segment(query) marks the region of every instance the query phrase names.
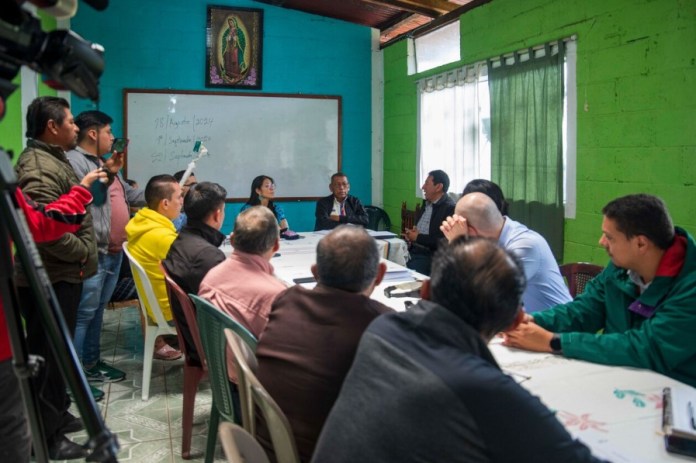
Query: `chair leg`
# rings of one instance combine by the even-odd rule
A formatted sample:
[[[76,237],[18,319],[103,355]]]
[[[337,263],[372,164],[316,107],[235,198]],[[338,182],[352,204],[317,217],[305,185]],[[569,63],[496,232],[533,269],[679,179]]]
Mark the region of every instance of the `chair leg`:
[[[142,396],[142,401],[147,401],[149,398],[149,392],[152,368],[154,351],[155,342],[157,335],[157,331],[156,327],[151,327],[149,326],[145,328],[144,356],[143,361],[143,373]]]
[[[203,371],[200,367],[184,365],[184,385],[182,415],[182,459],[190,459],[190,452],[191,444],[194,409],[195,400],[197,392],[198,385],[203,375]]]
[[[205,457],[205,463],[212,463],[214,459],[215,449],[216,444],[217,440],[217,431],[219,423],[220,416],[216,406],[215,402],[213,401],[210,414],[209,425]]]

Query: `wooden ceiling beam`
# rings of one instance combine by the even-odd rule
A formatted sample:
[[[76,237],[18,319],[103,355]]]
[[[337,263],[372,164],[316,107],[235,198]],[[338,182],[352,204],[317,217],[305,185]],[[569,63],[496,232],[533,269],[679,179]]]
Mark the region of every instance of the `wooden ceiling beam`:
[[[471,0],[469,3],[459,6],[454,10],[447,14],[440,16],[429,23],[414,29],[408,34],[404,34],[384,42],[382,42],[380,48],[384,48],[408,36],[417,37],[432,31],[459,19],[460,16],[475,8],[491,1],[492,0]]]
[[[371,3],[379,5],[386,6],[419,14],[432,18],[436,18],[456,9],[460,6],[445,0],[363,0],[367,3]]]

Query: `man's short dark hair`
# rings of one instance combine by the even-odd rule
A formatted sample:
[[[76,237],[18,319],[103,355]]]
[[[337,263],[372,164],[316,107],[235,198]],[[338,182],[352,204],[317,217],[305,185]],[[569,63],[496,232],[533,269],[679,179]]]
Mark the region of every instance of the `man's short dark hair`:
[[[261,255],[271,250],[279,238],[279,227],[276,219],[272,211],[264,206],[254,206],[241,212],[236,218],[232,237],[234,249],[250,254]]]
[[[380,258],[376,242],[363,228],[350,225],[341,225],[333,230],[318,243],[316,261],[318,283],[334,288],[356,293],[363,291],[376,279]]]
[[[513,254],[505,250],[493,241],[483,238],[467,238],[461,237],[448,244],[440,247],[433,257],[430,283],[431,287],[431,300],[448,309],[466,322],[485,337],[490,337],[510,326],[513,322],[519,309],[526,284],[525,276],[518,258]]]
[[[227,193],[225,189],[219,184],[210,182],[201,182],[193,185],[184,199],[184,210],[189,221],[203,221],[217,210],[224,206]]]
[[[610,201],[602,210],[603,215],[615,222],[618,230],[625,234],[628,239],[642,234],[661,249],[667,249],[672,244],[675,235],[674,226],[670,217],[665,203],[658,197],[646,194],[634,194],[621,197]]]
[[[63,98],[51,96],[42,96],[34,99],[27,108],[26,119],[27,127],[26,138],[38,139],[44,132],[47,126],[49,120],[53,120],[59,125],[63,124],[65,117],[65,110],[70,108],[69,103]]]
[[[178,171],[173,175],[177,182],[180,182],[183,177],[185,173],[185,170],[182,170]],[[190,176],[195,176],[195,173],[192,171],[190,174]]]
[[[508,204],[499,185],[489,180],[483,179],[473,179],[465,187],[462,193],[462,196],[475,192],[479,192],[484,194],[491,198],[502,215],[507,215],[508,211]]]
[[[149,208],[156,211],[161,201],[165,199],[170,199],[175,189],[174,184],[178,183],[173,176],[166,174],[153,176],[147,183],[144,194],[147,205]]]
[[[335,178],[342,177],[346,177],[347,179],[347,175],[344,173],[339,171],[339,172],[334,173],[331,177],[331,183],[333,183]]]
[[[440,170],[434,170],[430,172],[429,171],[428,176],[432,176],[434,185],[441,184],[443,185],[443,191],[445,194],[448,190],[450,184],[450,180],[448,176],[444,171]]]
[[[112,118],[103,112],[96,110],[91,110],[89,111],[85,111],[79,114],[75,119],[75,124],[79,127],[78,140],[79,144],[87,135],[88,129],[95,128],[100,129],[113,122]]]

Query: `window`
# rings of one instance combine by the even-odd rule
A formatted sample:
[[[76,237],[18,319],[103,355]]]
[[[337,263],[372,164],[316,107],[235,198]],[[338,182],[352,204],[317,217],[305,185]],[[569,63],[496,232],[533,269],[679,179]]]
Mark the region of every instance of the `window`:
[[[419,114],[417,196],[422,197],[420,187],[430,170],[443,169],[450,175],[450,192],[461,193],[467,182],[475,178],[491,179],[491,158],[490,101],[486,63],[480,63],[422,79],[418,83],[418,108]],[[576,95],[575,74],[576,42],[572,39],[565,42],[563,122],[563,165],[565,218],[575,218],[575,159]]]
[[[475,178],[491,178],[490,111],[486,63],[478,63],[477,65],[462,68],[419,81],[419,128],[418,153],[419,181],[417,185],[417,196],[423,196],[420,187],[430,171],[438,169],[444,170],[450,177],[450,192],[460,193],[468,181]]]
[[[459,22],[458,20],[425,35],[415,39],[415,71],[418,73],[432,69],[445,64],[456,62],[460,60],[460,35]]]

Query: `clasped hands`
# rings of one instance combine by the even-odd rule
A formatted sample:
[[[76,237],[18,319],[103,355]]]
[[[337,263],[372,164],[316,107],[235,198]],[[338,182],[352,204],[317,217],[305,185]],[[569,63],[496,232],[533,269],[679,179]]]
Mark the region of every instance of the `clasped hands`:
[[[468,227],[467,220],[463,217],[459,215],[455,214],[448,217],[441,223],[440,229],[449,242],[460,236],[464,236],[468,238]]]

